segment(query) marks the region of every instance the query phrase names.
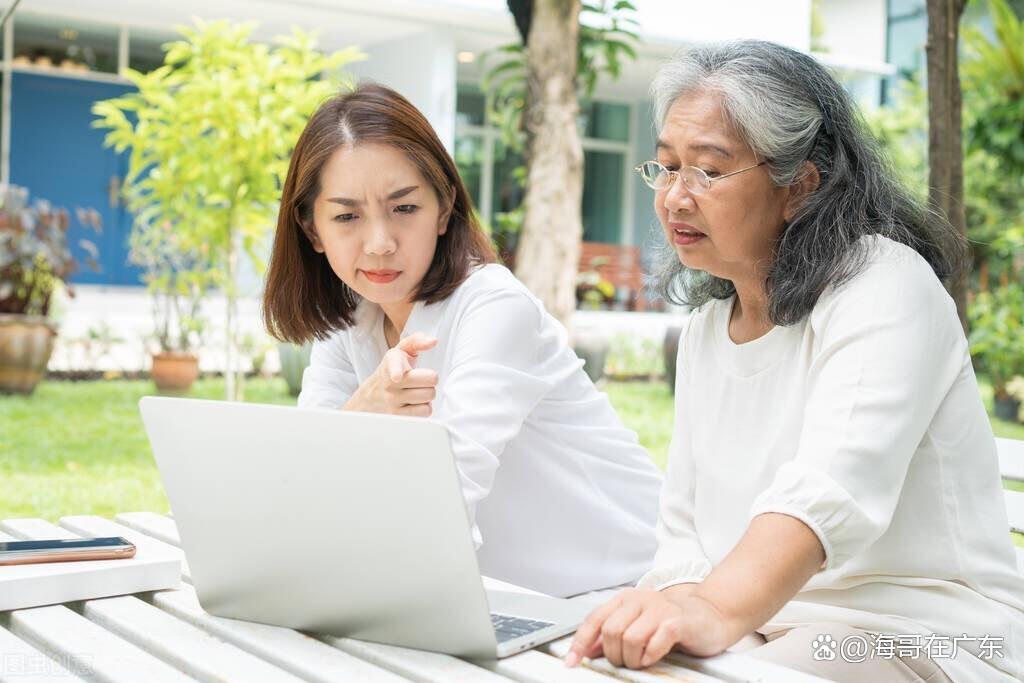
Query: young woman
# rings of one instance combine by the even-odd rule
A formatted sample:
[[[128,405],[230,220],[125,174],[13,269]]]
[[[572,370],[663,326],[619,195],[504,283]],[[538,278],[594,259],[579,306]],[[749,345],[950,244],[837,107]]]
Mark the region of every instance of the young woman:
[[[545,312],[541,303],[505,268],[495,264],[491,245],[472,213],[470,200],[453,161],[422,114],[397,92],[381,86],[365,85],[327,101],[312,117],[294,150],[284,189],[265,293],[264,314],[268,330],[277,338],[298,343],[316,339],[299,400],[300,407],[361,411],[436,418],[448,426],[478,549],[483,574],[561,597],[633,581],[649,568],[656,544],[653,533],[661,478],[634,434],[623,427],[604,394],[598,393],[566,341],[564,328]]]

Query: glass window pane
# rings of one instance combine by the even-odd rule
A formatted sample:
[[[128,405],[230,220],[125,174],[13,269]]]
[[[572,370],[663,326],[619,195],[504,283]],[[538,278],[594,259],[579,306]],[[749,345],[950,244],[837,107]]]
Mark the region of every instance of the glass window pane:
[[[457,92],[456,110],[457,125],[467,125],[480,126],[484,125],[485,101],[484,95],[475,86],[459,86]]]
[[[889,10],[888,12],[890,17],[897,17],[919,13],[926,13],[926,5],[925,0],[889,0]]]
[[[484,139],[479,136],[460,136],[455,142],[455,151],[454,158],[460,175],[470,195],[475,209],[480,210],[482,169],[484,150]],[[481,217],[485,220],[489,220],[488,217]]]
[[[163,64],[165,51],[163,45],[174,40],[179,37],[172,33],[159,32],[132,28],[129,35],[129,67],[139,72],[146,73],[154,70]]]
[[[630,110],[629,105],[603,102],[594,102],[581,108],[581,116],[585,117],[585,130],[584,137],[625,142],[629,140]]]
[[[33,66],[72,72],[88,71],[116,73],[118,49],[119,29],[115,26],[62,18],[17,14],[14,19],[14,52],[16,65]]]
[[[499,140],[495,140],[493,175],[491,224],[492,228],[492,237],[502,259],[508,264],[512,258],[517,247],[521,227],[522,213],[516,210],[521,207],[524,193],[516,174],[525,172],[523,157],[508,149]]]
[[[512,211],[519,207],[522,202],[524,192],[520,183],[516,178],[517,169],[524,166],[525,162],[522,156],[508,149],[500,140],[495,140],[495,150],[492,201],[492,210],[494,214]]]
[[[583,200],[582,205],[584,231],[583,240],[591,242],[622,243],[622,227],[621,223],[624,194],[623,172],[625,161],[624,153],[597,151],[585,151],[584,158]]]

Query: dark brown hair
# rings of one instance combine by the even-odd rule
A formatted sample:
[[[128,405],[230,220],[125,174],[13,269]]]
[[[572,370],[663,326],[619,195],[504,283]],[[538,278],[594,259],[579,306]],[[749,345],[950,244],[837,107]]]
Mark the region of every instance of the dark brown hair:
[[[308,122],[294,149],[282,193],[275,237],[265,285],[263,316],[268,332],[277,339],[297,343],[326,338],[331,332],[352,325],[359,296],[336,276],[324,255],[313,250],[313,204],[320,191],[320,174],[326,162],[339,147],[367,143],[390,145],[404,152],[431,185],[443,208],[454,191],[454,201],[445,234],[440,235],[431,265],[415,293],[414,300],[432,304],[449,297],[468,275],[472,266],[495,261],[494,248],[473,214],[471,199],[458,174],[455,163],[422,113],[398,92],[378,84],[362,84],[351,92],[339,94],[322,104]]]

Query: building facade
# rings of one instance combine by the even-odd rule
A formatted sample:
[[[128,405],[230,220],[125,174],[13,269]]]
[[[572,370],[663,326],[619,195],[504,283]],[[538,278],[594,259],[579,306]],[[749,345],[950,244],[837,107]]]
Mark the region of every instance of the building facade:
[[[322,48],[330,50],[358,44],[369,58],[353,67],[355,77],[386,83],[402,92],[425,113],[455,157],[482,218],[499,233],[523,197],[511,171],[521,164],[484,118],[484,96],[480,89],[482,55],[519,38],[504,0],[276,0],[272,2],[179,0],[174,3],[142,3],[131,0],[24,0],[2,35],[3,91],[0,181],[26,186],[35,195],[62,206],[96,207],[104,217],[104,232],[99,245],[103,270],[78,274],[81,284],[138,287],[141,273],[127,262],[127,237],[133,220],[118,196],[128,161],[102,145],[103,131],[91,127],[93,102],[125,93],[131,86],[117,74],[125,65],[144,72],[161,64],[163,43],[174,39],[173,26],[190,22],[192,17],[258,22],[253,38],[264,41],[295,26],[317,31]],[[655,223],[649,192],[630,170],[653,155],[654,135],[646,90],[658,65],[677,50],[700,41],[739,38],[763,38],[808,51],[814,46],[820,59],[832,66],[864,106],[877,106],[885,96],[884,80],[896,71],[889,60],[905,61],[898,38],[906,13],[894,5],[923,5],[923,0],[776,0],[770,4],[754,0],[708,3],[691,0],[636,0],[642,45],[638,59],[628,64],[619,80],[600,82],[594,100],[583,104],[579,121],[585,157],[583,209],[584,241],[645,246]],[[812,36],[812,12],[820,13],[823,35]],[[258,277],[250,271],[242,289],[258,290]]]

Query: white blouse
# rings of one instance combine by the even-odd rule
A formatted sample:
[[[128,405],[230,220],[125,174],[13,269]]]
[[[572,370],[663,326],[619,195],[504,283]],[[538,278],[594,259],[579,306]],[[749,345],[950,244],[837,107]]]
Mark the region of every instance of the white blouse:
[[[418,356],[417,367],[433,368],[440,376],[432,415],[450,428],[456,462],[478,543],[478,557],[482,574],[560,597],[632,582],[649,569],[656,545],[654,533],[662,477],[634,433],[623,426],[604,394],[597,391],[567,343],[564,327],[546,313],[541,303],[503,266],[489,265],[477,268],[449,298],[433,305],[415,304],[401,337],[420,331],[440,339],[436,347]],[[383,311],[365,300],[357,307],[355,324],[314,345],[298,402],[300,407],[339,408],[377,368],[388,348],[383,332]]]
[[[882,237],[867,237],[860,243],[867,251],[866,267],[845,284],[825,291],[807,319],[790,327],[777,326],[760,338],[738,346],[729,337],[728,326],[734,299],[709,302],[690,317],[679,343],[675,428],[658,526],[659,545],[654,568],[639,584],[653,589],[702,580],[738,542],[753,517],[766,512],[784,513],[803,521],[819,537],[827,558],[823,567],[787,605],[758,631],[765,634],[804,624],[838,621],[872,633],[950,637],[934,641],[947,655],[956,636],[958,656],[933,658],[954,682],[1014,680],[1024,673],[1024,581],[1019,575],[1009,535],[993,434],[979,395],[968,346],[953,303],[925,260],[910,248]],[[982,660],[984,635],[1001,644],[1002,655]]]

